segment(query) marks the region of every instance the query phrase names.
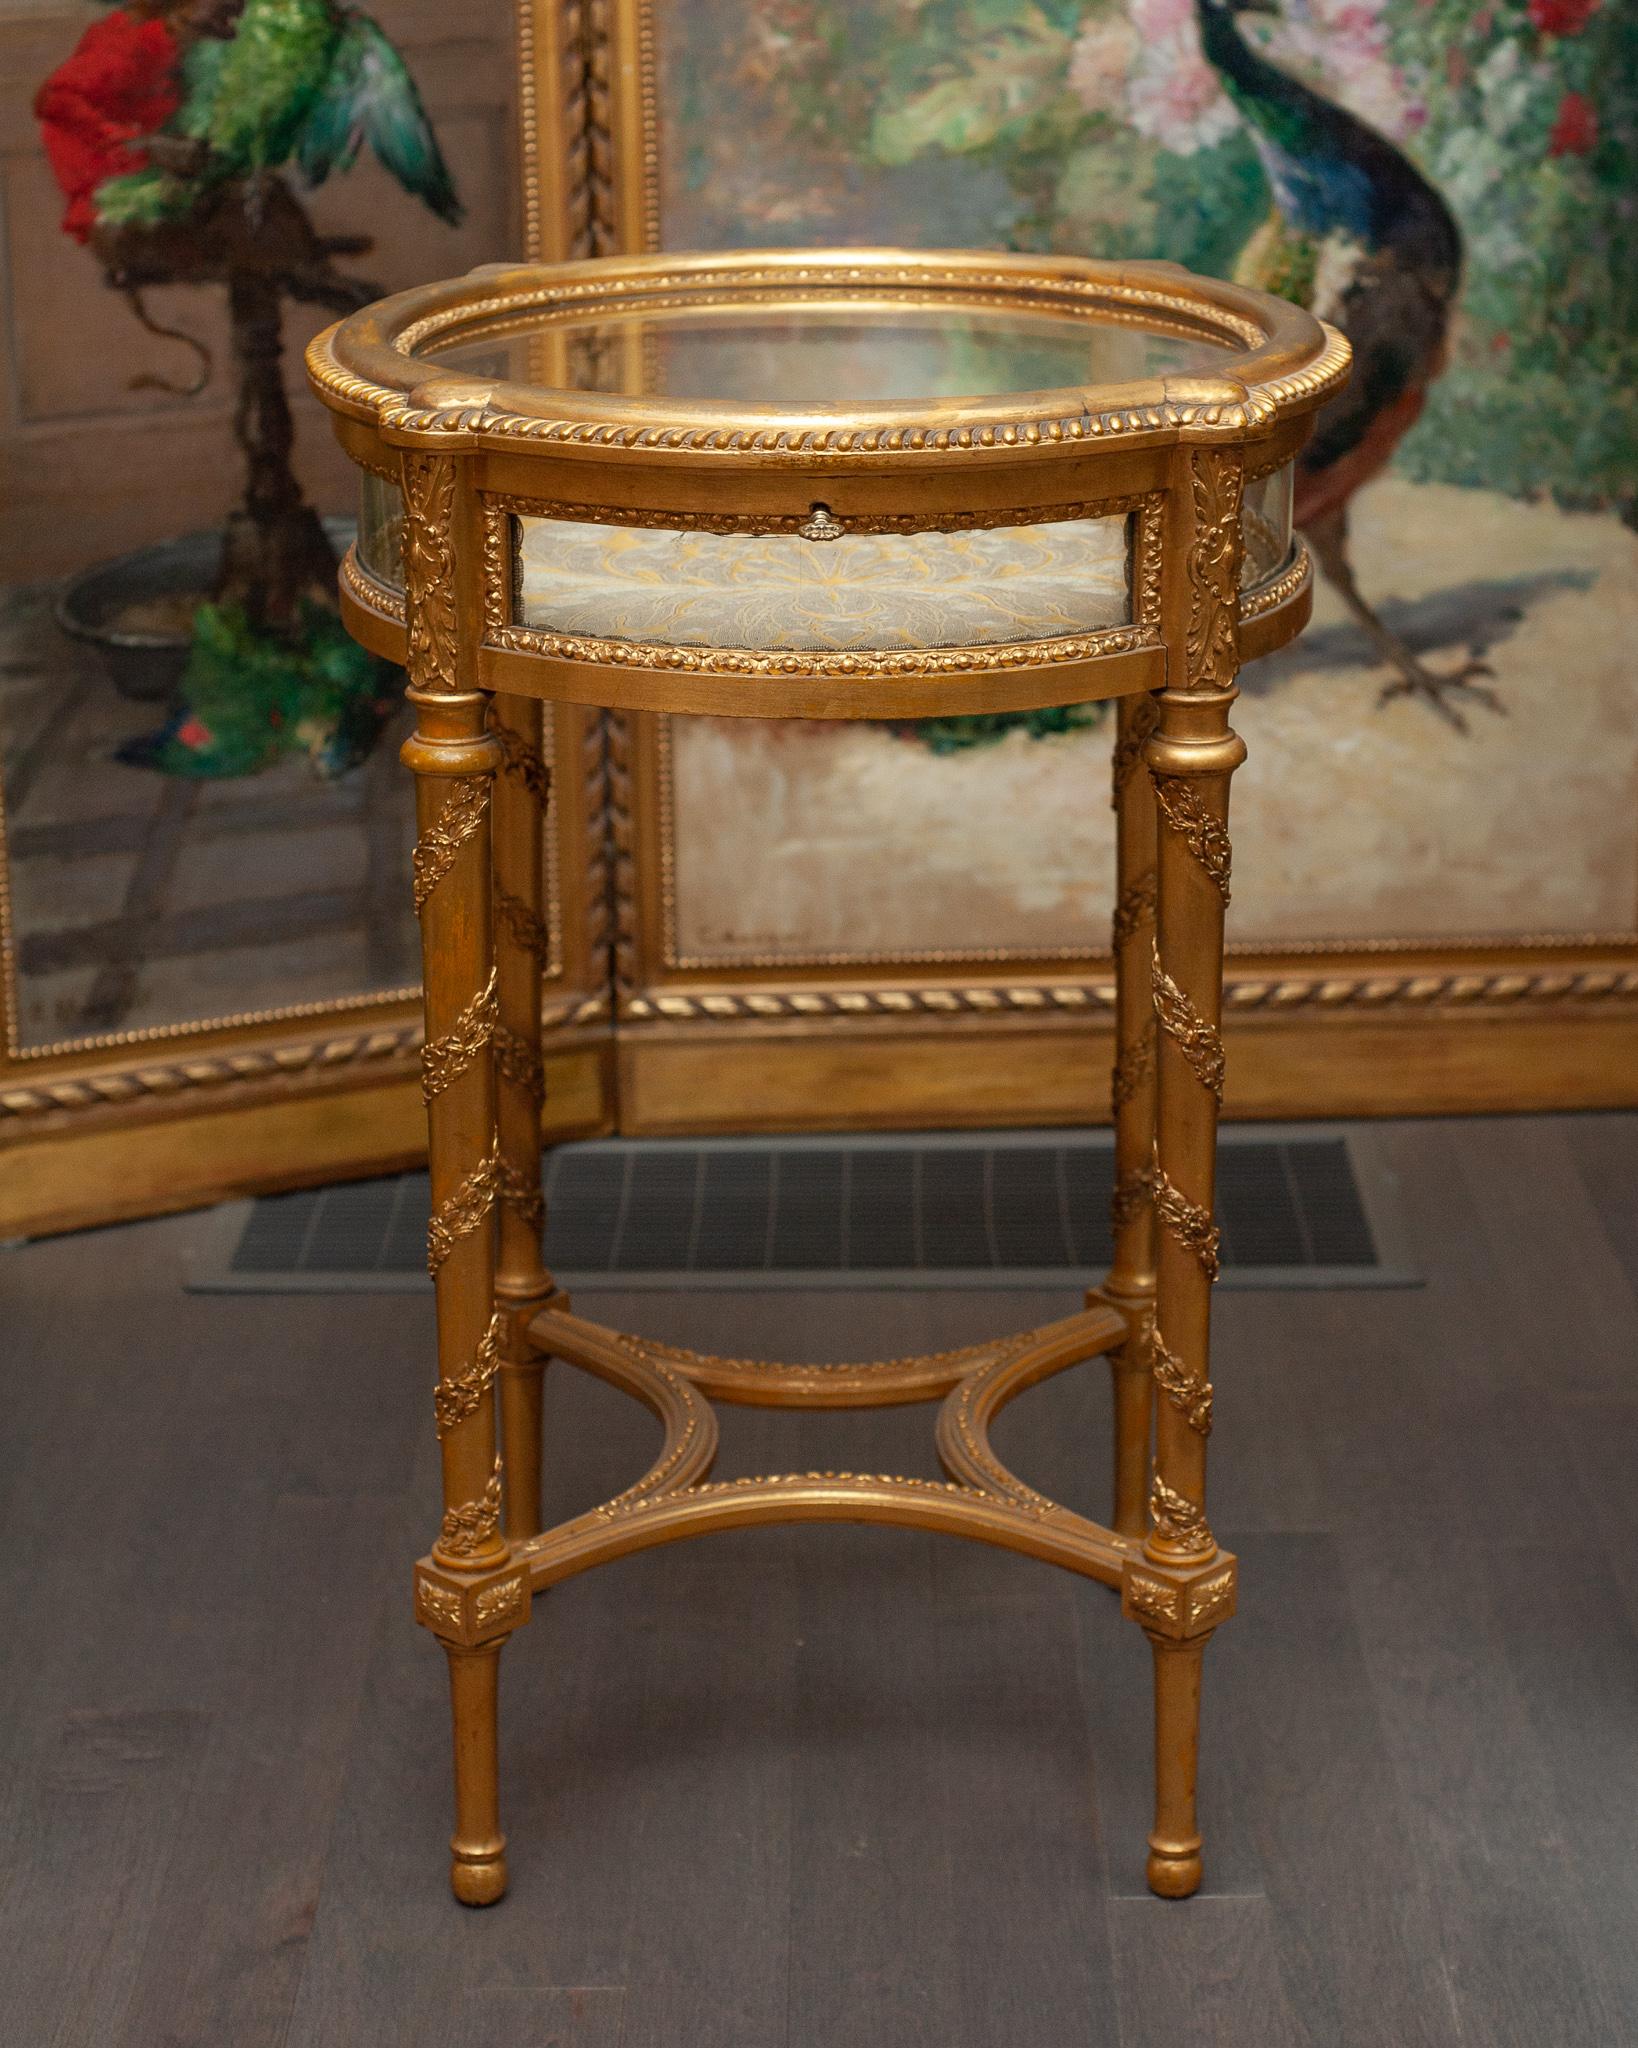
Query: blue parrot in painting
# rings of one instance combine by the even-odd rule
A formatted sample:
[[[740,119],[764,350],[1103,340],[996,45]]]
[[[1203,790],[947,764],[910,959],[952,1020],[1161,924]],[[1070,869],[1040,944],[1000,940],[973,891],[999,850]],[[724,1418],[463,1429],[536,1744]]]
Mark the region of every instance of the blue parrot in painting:
[[[1405,154],[1380,133],[1250,47],[1237,24],[1238,14],[1278,12],[1273,0],[1195,0],[1203,53],[1246,123],[1273,193],[1274,212],[1243,250],[1235,273],[1244,282],[1292,298],[1339,327],[1352,344],[1356,366],[1347,387],[1321,409],[1313,436],[1297,462],[1294,515],[1320,566],[1381,656],[1398,672],[1383,694],[1421,696],[1460,732],[1466,724],[1452,696],[1502,709],[1493,691],[1472,679],[1490,670],[1473,660],[1448,676],[1431,671],[1379,618],[1361,594],[1347,555],[1347,514],[1353,494],[1381,471],[1422,410],[1428,389],[1445,366],[1450,322],[1463,264],[1460,229],[1442,197]]]

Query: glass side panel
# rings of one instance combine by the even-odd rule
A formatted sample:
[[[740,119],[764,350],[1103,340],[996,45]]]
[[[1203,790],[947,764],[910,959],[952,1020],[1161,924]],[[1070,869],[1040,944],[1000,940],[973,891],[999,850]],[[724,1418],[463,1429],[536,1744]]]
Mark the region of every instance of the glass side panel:
[[[917,535],[846,534],[825,542],[788,535],[713,535],[524,517],[519,525],[519,622],[550,631],[671,645],[781,649],[806,652],[991,645],[1086,632],[1128,622],[1128,519],[1121,517]]]
[[[362,476],[357,553],[360,564],[380,582],[394,589],[403,588],[402,547],[404,508],[401,487],[367,471]]]
[[[1242,527],[1244,547],[1241,575],[1241,589],[1249,589],[1271,580],[1284,567],[1289,557],[1292,541],[1293,466],[1289,465],[1244,487],[1242,501]]]
[[[478,376],[562,388],[756,405],[910,401],[1095,386],[1172,373],[1208,370],[1224,360],[1225,348],[1208,340],[1177,337],[1086,317],[930,307],[879,309],[822,303],[781,312],[723,310],[516,328],[507,333],[466,328],[419,350],[447,368]]]

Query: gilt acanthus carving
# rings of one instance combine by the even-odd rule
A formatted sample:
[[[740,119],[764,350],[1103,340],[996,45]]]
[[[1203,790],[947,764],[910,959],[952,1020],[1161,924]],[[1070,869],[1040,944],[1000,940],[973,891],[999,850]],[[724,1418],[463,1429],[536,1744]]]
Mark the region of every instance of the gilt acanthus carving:
[[[1219,1108],[1222,1104],[1226,1066],[1225,1052],[1220,1032],[1199,1013],[1186,993],[1162,966],[1157,944],[1151,962],[1153,1004],[1160,1026],[1179,1049],[1196,1078],[1212,1094]]]
[[[503,1319],[497,1311],[492,1316],[470,1362],[458,1373],[440,1379],[435,1387],[434,1401],[437,1432],[440,1437],[476,1412],[498,1369],[500,1343],[503,1332]]]
[[[491,780],[486,774],[454,777],[448,796],[431,824],[417,841],[413,856],[413,890],[415,909],[419,914],[436,888],[452,868],[463,846],[485,825],[488,816]]]
[[[1157,877],[1154,868],[1142,872],[1120,895],[1112,918],[1112,948],[1118,953],[1140,930],[1154,922],[1157,903]]]
[[[484,1223],[493,1209],[502,1165],[493,1144],[489,1152],[461,1181],[429,1219],[427,1262],[429,1274],[435,1277],[457,1244]]]
[[[1151,1179],[1155,1212],[1173,1240],[1196,1257],[1209,1280],[1216,1281],[1220,1268],[1220,1233],[1209,1211],[1191,1202],[1158,1167]]]
[[[1151,1371],[1157,1385],[1170,1403],[1201,1436],[1208,1436],[1211,1430],[1213,1391],[1210,1381],[1196,1376],[1166,1344],[1158,1329],[1151,1325],[1148,1334]]]
[[[403,549],[408,634],[408,670],[412,686],[426,694],[451,694],[455,691],[456,615],[453,544],[451,534],[456,486],[456,464],[449,456],[416,452],[405,455],[403,465],[404,524]]]
[[[550,793],[550,771],[541,753],[500,717],[491,703],[487,726],[498,742],[501,752],[501,773],[519,782],[543,809],[548,805]]]
[[[1149,1507],[1156,1537],[1178,1552],[1190,1554],[1208,1554],[1216,1549],[1216,1542],[1207,1524],[1203,1507],[1169,1487],[1157,1469],[1153,1476]]]
[[[1238,665],[1239,578],[1242,546],[1240,524],[1242,469],[1241,456],[1197,447],[1191,451],[1190,478],[1194,529],[1186,557],[1190,607],[1185,649],[1185,688],[1191,692],[1217,691],[1232,686]]]
[[[1229,903],[1233,848],[1225,826],[1202,802],[1186,780],[1169,776],[1154,776],[1153,781],[1160,815],[1167,827],[1183,839],[1192,857],[1198,862],[1220,892],[1225,907]]]
[[[486,983],[459,1014],[451,1030],[426,1043],[422,1049],[422,1089],[424,1101],[430,1103],[473,1064],[495,1033],[497,1018],[496,974],[493,967]]]
[[[543,1102],[545,1090],[542,1061],[535,1047],[522,1037],[502,1025],[497,1025],[494,1035],[494,1057],[497,1074],[524,1092],[537,1104]]]
[[[1145,744],[1157,725],[1159,716],[1158,704],[1152,695],[1144,694],[1131,700],[1129,712],[1112,752],[1111,765],[1111,803],[1118,808],[1122,794],[1140,762]]]
[[[1113,1108],[1118,1111],[1132,1100],[1153,1068],[1156,1042],[1156,1028],[1152,1018],[1137,1037],[1119,1052],[1111,1071],[1111,1099]]]
[[[1153,1200],[1157,1177],[1156,1169],[1152,1166],[1130,1170],[1117,1180],[1111,1203],[1111,1224],[1116,1234],[1138,1219]]]
[[[481,1498],[448,1508],[443,1516],[436,1549],[448,1557],[465,1557],[484,1549],[498,1534],[502,1501],[501,1460],[497,1457],[490,1479]]]
[[[547,926],[534,910],[518,896],[504,889],[496,889],[494,901],[495,920],[512,945],[531,956],[543,973],[550,964],[551,941]]]

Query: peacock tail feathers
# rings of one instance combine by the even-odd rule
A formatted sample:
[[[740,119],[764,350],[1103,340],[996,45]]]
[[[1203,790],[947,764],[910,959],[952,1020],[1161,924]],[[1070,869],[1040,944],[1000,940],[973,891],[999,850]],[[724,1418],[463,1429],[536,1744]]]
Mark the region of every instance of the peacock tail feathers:
[[[317,185],[334,172],[349,170],[366,140],[381,163],[403,186],[449,224],[458,223],[463,211],[414,81],[398,52],[373,20],[359,11],[347,12],[323,84],[304,121],[296,145],[297,164],[309,184]]]

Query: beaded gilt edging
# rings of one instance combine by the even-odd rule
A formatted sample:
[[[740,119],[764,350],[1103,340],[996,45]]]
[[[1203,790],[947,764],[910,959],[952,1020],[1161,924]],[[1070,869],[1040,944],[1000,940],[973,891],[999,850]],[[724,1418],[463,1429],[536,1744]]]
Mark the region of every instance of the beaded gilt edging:
[[[476,1411],[498,1368],[500,1339],[503,1333],[503,1318],[498,1311],[493,1314],[470,1363],[460,1373],[439,1380],[435,1386],[434,1401],[437,1432],[440,1437]]]
[[[755,679],[787,677],[872,681],[930,676],[963,676],[1073,663],[1146,651],[1160,646],[1159,630],[1150,626],[1117,626],[1075,635],[958,649],[811,651],[700,646],[623,640],[559,632],[512,624],[491,631],[486,642],[492,648],[605,667]]]
[[[1205,807],[1185,779],[1166,776],[1153,777],[1159,812],[1168,828],[1182,837],[1191,854],[1218,888],[1225,906],[1229,903],[1232,856],[1231,840],[1223,824]]]
[[[421,1053],[423,1098],[429,1104],[469,1068],[496,1032],[498,1017],[496,972],[492,967],[487,983],[461,1011],[451,1030],[424,1045]]]
[[[482,828],[487,816],[490,797],[490,778],[486,775],[455,777],[450,793],[430,826],[417,842],[413,853],[414,901],[417,914],[452,867],[462,847]]]
[[[1210,1091],[1221,1109],[1226,1066],[1223,1042],[1218,1031],[1201,1016],[1180,986],[1168,975],[1161,964],[1157,945],[1154,949],[1151,966],[1154,1009],[1161,1028],[1176,1043],[1197,1079]]]

